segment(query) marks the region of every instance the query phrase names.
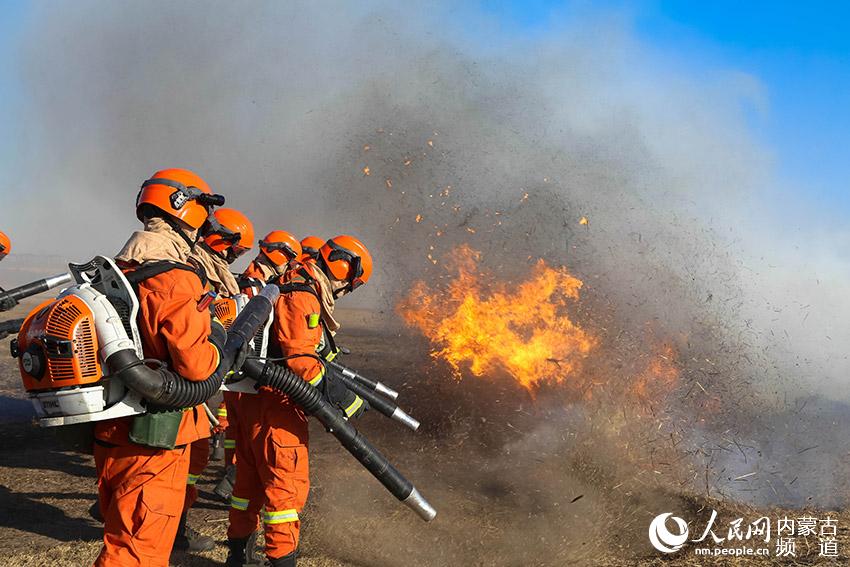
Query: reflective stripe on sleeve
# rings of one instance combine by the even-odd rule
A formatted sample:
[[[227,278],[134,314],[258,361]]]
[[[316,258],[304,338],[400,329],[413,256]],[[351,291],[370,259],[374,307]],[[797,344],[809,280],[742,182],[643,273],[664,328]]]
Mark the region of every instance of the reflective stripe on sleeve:
[[[363,404],[363,400],[360,396],[356,396],[355,401],[344,410],[347,417],[351,417]]]
[[[309,384],[313,386],[317,386],[321,381],[322,380],[325,373],[325,369],[324,366],[323,366],[318,374],[313,379],[309,380]]]

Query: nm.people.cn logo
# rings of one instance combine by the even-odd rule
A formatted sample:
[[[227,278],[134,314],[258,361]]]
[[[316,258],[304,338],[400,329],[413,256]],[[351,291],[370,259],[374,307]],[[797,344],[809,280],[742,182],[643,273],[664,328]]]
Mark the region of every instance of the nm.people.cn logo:
[[[689,535],[689,530],[687,522],[681,518],[672,515],[672,513],[663,513],[654,518],[649,527],[649,539],[654,548],[664,553],[673,553],[679,551],[683,546],[687,540]],[[676,529],[672,532],[668,527],[668,519],[675,523]]]

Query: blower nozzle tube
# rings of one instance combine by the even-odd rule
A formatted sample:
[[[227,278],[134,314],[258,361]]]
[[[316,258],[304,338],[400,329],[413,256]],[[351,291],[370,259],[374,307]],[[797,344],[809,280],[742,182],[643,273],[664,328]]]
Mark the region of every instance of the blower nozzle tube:
[[[221,352],[221,361],[215,373],[205,380],[193,382],[182,378],[173,372],[163,367],[151,367],[139,360],[134,348],[122,347],[119,341],[110,353],[108,344],[104,347],[106,364],[111,374],[122,380],[127,387],[137,392],[149,401],[159,406],[170,408],[181,408],[193,406],[203,403],[217,392],[231,368],[242,345],[250,341],[259,328],[266,322],[279,293],[277,286],[266,286],[259,294],[250,300],[228,330],[226,343]],[[101,339],[101,329],[98,327],[98,338]],[[123,332],[123,327],[114,330]],[[117,321],[120,327],[120,317]]]
[[[7,334],[15,334],[19,332],[22,325],[23,325],[24,319],[13,319],[1,322],[0,323],[0,336],[4,336]]]
[[[340,411],[323,399],[319,391],[303,379],[282,366],[257,360],[247,360],[243,368],[246,374],[256,380],[259,384],[270,387],[288,395],[290,399],[307,413],[316,417],[360,463],[398,499],[410,507],[425,521],[431,521],[437,513],[406,478],[350,423],[344,419]]]
[[[331,361],[330,365],[347,377],[358,382],[372,390],[373,390],[393,400],[397,399],[399,395],[396,391],[390,388],[381,382],[370,379],[342,365],[335,361]]]
[[[417,420],[405,412],[396,404],[380,395],[375,391],[350,378],[346,373],[335,373],[335,377],[341,380],[346,387],[366,400],[370,406],[382,414],[401,423],[415,432],[421,424]]]
[[[65,273],[38,280],[0,293],[0,299],[12,298],[17,301],[60,286],[66,284],[72,283],[73,279],[70,274]]]

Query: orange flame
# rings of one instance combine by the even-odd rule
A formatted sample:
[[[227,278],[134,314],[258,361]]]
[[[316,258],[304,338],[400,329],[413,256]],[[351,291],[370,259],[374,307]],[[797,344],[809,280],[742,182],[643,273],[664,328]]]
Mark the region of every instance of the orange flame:
[[[407,325],[419,329],[432,343],[432,356],[444,360],[451,366],[456,378],[460,379],[462,367],[468,367],[472,374],[480,377],[496,371],[506,371],[521,385],[532,392],[543,382],[563,382],[576,372],[581,362],[597,343],[597,339],[574,323],[566,313],[567,304],[578,300],[582,282],[562,268],[554,269],[540,259],[533,268],[531,276],[518,286],[497,281],[479,269],[480,253],[463,244],[454,250],[448,264],[455,273],[445,289],[434,289],[423,281],[416,282],[407,296],[398,306],[398,311]]]

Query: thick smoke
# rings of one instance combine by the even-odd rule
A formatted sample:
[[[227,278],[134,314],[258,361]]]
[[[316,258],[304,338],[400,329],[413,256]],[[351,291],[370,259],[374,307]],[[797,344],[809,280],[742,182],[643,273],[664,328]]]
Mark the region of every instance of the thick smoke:
[[[586,282],[588,317],[609,332],[621,355],[639,355],[649,327],[654,337],[677,342],[685,378],[674,398],[690,409],[695,383],[725,408],[683,436],[695,455],[712,432],[740,435],[755,449],[705,459],[716,470],[708,493],[795,503],[844,480],[800,462],[780,480],[745,494],[723,481],[748,472],[758,451],[767,469],[821,440],[815,423],[801,407],[810,391],[844,399],[830,387],[846,374],[847,360],[840,347],[848,337],[837,316],[847,305],[834,279],[848,270],[829,248],[811,251],[806,232],[796,234],[797,251],[769,222],[753,220],[773,194],[771,156],[748,134],[746,115],[765,111],[764,95],[757,79],[736,71],[688,69],[676,58],[656,53],[636,39],[625,17],[585,13],[533,41],[507,36],[483,14],[454,12],[450,3],[418,7],[389,3],[116,3],[78,2],[33,6],[22,41],[20,75],[26,95],[17,134],[28,187],[13,217],[3,221],[31,253],[56,254],[57,243],[73,259],[116,251],[136,222],[131,208],[139,183],[161,166],[195,168],[236,207],[249,212],[261,234],[274,228],[324,236],[344,232],[361,235],[374,251],[379,270],[360,302],[377,307],[389,325],[394,304],[412,279],[440,276],[443,255],[461,241],[482,250],[489,269],[518,279],[537,257],[567,266]],[[796,434],[775,438],[776,423],[800,425]],[[840,456],[843,445],[820,450]]]

